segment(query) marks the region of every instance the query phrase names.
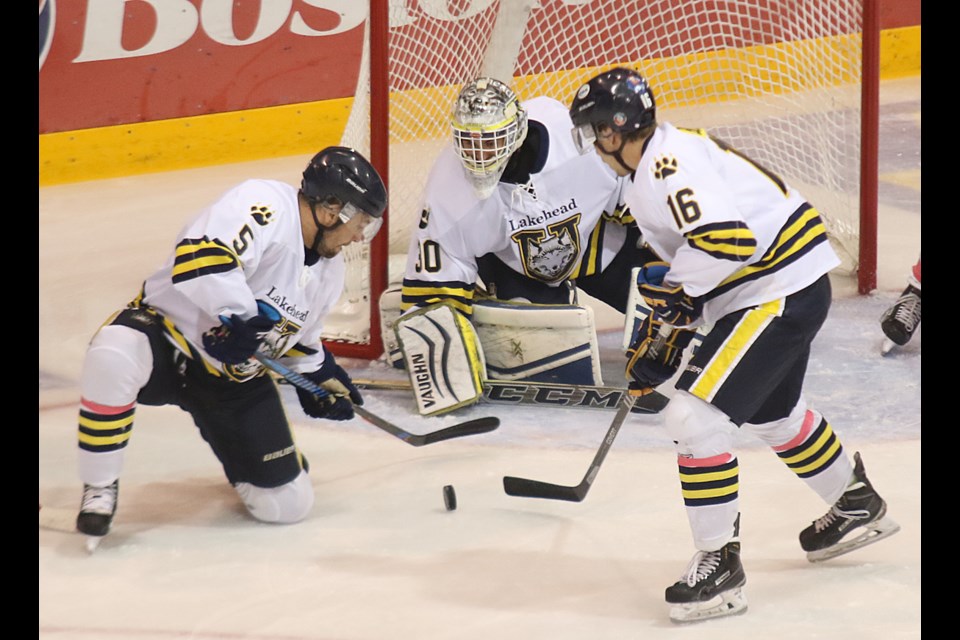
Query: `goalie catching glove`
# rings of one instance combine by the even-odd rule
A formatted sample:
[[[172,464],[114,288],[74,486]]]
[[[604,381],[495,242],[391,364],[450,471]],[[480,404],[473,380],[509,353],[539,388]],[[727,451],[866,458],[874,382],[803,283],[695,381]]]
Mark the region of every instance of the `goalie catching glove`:
[[[325,360],[318,370],[312,373],[303,374],[306,378],[328,391],[330,395],[322,397],[296,386],[296,392],[301,406],[305,414],[313,418],[334,420],[336,421],[349,420],[354,417],[354,405],[363,406],[363,398],[347,372],[337,364],[332,353],[324,347]]]
[[[628,362],[626,368],[629,393],[635,396],[642,396],[648,394],[661,384],[672,378],[680,366],[685,348],[689,345],[696,332],[692,330],[674,329],[661,342],[657,343],[662,323],[653,319],[651,314],[641,322],[636,336],[627,350]]]
[[[652,309],[658,320],[666,322],[672,325],[685,326],[690,324],[700,317],[702,310],[702,302],[697,298],[692,298],[685,293],[681,285],[671,285],[664,282],[670,267],[666,262],[653,261],[646,264],[638,272],[636,282],[639,292],[648,306]]]

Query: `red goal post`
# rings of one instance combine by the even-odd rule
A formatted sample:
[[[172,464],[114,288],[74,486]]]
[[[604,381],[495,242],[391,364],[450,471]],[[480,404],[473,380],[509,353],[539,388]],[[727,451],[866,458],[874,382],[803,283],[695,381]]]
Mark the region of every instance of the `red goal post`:
[[[706,129],[779,174],[806,195],[823,215],[832,241],[861,294],[876,288],[877,135],[879,102],[879,26],[877,0],[395,0],[371,0],[365,49],[355,100],[342,142],[367,153],[388,184],[389,204],[385,226],[372,245],[349,249],[347,289],[325,327],[324,342],[338,355],[375,360],[383,352],[377,300],[384,289],[402,279],[411,226],[419,219],[420,192],[434,158],[449,138],[449,113],[460,86],[480,74],[510,82],[522,100],[546,94],[568,104],[579,85],[597,72],[619,65],[636,69],[649,79],[657,100],[658,116],[679,125]]]

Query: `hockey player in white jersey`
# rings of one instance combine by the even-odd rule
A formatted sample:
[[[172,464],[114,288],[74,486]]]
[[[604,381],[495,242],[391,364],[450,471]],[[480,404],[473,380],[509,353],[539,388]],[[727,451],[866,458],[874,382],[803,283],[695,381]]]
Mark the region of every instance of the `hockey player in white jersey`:
[[[496,78],[480,78],[464,85],[456,100],[451,119],[452,141],[442,149],[432,168],[423,194],[421,220],[411,239],[399,308],[405,314],[445,304],[463,316],[446,313],[456,332],[472,334],[464,319],[473,317],[481,331],[502,321],[529,328],[523,342],[508,328],[482,342],[487,357],[484,364],[438,365],[459,379],[482,374],[554,382],[597,384],[598,357],[573,359],[569,354],[591,351],[592,319],[585,319],[585,331],[571,329],[569,343],[565,333],[530,327],[551,312],[559,319],[567,309],[576,325],[575,287],[623,312],[631,286],[630,266],[644,255],[637,250],[639,233],[619,205],[622,180],[596,156],[579,155],[570,136],[571,123],[566,105],[548,97],[537,97],[521,103],[512,90]],[[417,332],[405,334],[402,321],[398,327],[408,370],[412,370],[423,346]],[[500,301],[522,301],[539,305],[477,304],[481,295]],[[508,350],[523,351],[524,360],[511,360]],[[463,405],[452,402],[445,410]]]
[[[99,329],[88,346],[82,370],[79,418],[79,474],[85,488],[76,525],[94,547],[109,531],[117,506],[119,480],[138,405],[176,405],[188,412],[221,464],[227,478],[252,516],[263,522],[292,523],[304,519],[313,505],[313,489],[308,477],[306,461],[296,445],[275,384],[252,356],[259,351],[277,358],[331,392],[326,398],[297,391],[304,413],[317,419],[348,420],[364,399],[320,340],[324,318],[343,291],[345,270],[341,247],[356,241],[369,241],[379,228],[386,203],[385,186],[371,164],[355,150],[330,146],[314,156],[303,172],[300,188],[272,180],[249,179],[230,189],[183,227],[166,262],[146,280],[140,294]]]
[[[858,452],[851,461],[827,419],[807,404],[802,391],[811,346],[832,304],[829,273],[838,263],[817,210],[778,176],[702,130],[681,129],[657,120],[654,95],[643,76],[621,67],[597,75],[579,88],[570,108],[578,147],[589,156],[598,155],[619,174],[629,177],[623,196],[646,240],[664,262],[647,264],[636,279],[639,292],[654,311],[628,351],[628,369],[638,393],[672,379],[695,326],[713,325],[675,383],[676,391],[664,414],[666,428],[676,447],[682,494],[697,551],[682,578],[665,590],[673,621],[685,621],[744,612],[746,575],[740,560],[739,466],[733,448],[731,425],[749,431],[771,447],[784,463],[831,507],[826,514],[801,531],[799,541],[811,562],[828,559],[895,533],[900,527],[886,516],[887,506],[868,481]],[[650,349],[662,323],[674,327],[665,349]]]

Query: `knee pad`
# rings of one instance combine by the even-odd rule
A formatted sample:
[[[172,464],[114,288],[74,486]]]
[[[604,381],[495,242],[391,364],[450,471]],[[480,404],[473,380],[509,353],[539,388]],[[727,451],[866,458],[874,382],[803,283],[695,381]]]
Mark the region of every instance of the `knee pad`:
[[[743,423],[742,429],[757,437],[770,447],[779,447],[796,439],[801,432],[807,415],[807,402],[802,398],[787,417],[776,421],[761,424]]]
[[[139,331],[125,326],[109,325],[100,329],[91,341],[85,356],[81,376],[81,393],[83,398],[106,406],[123,406],[135,402],[140,389],[148,383],[153,367],[153,355],[148,337]]]
[[[735,426],[724,413],[712,405],[683,391],[677,391],[663,412],[665,427],[668,435],[676,444],[678,453],[691,455],[695,458],[705,458],[724,453],[729,453],[732,449],[732,436]]]
[[[258,520],[266,523],[291,524],[303,520],[308,514],[314,504],[314,494],[312,485],[306,472],[302,471],[293,481],[278,487],[262,488],[243,482],[236,483],[235,487],[249,513]]]

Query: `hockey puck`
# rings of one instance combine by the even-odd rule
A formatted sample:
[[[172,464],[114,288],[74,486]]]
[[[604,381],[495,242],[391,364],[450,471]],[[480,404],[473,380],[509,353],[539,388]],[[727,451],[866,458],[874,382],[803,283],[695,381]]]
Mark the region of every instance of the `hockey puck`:
[[[447,485],[443,487],[443,497],[445,506],[448,511],[456,510],[457,506],[457,500],[453,485]]]

